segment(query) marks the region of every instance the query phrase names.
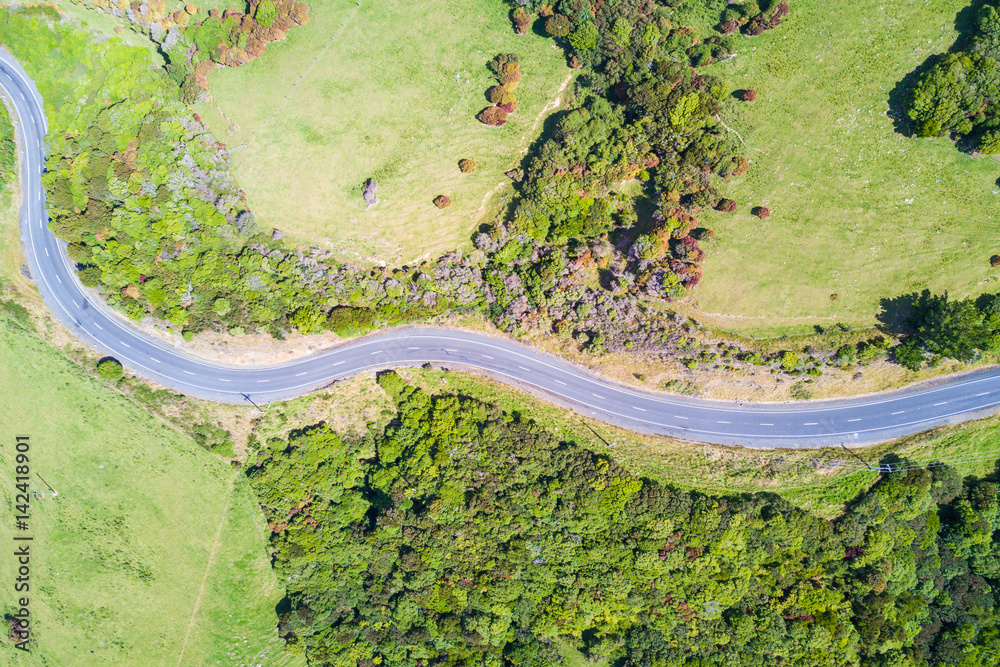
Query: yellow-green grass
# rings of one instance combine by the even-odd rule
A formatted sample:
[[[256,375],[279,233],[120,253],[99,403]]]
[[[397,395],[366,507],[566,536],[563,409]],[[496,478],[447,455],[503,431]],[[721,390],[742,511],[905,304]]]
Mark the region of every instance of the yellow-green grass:
[[[282,595],[270,569],[265,537],[234,469],[68,361],[58,350],[0,316],[0,399],[5,404],[0,423],[0,503],[3,507],[0,535],[7,556],[0,559],[0,577],[6,582],[0,600],[4,613],[15,611],[13,535],[31,535],[29,604],[33,643],[28,664],[90,665],[97,664],[286,664],[289,660],[276,633],[274,607]],[[48,491],[43,478],[58,491],[58,498],[32,499],[27,531],[15,530],[15,435],[30,435],[30,490]],[[3,641],[1,664],[14,664],[14,647]]]
[[[503,173],[519,165],[523,151],[542,129],[540,115],[569,78],[563,55],[549,39],[536,35],[517,36],[512,29],[503,0],[349,1],[311,3],[309,23],[289,30],[285,41],[268,45],[266,55],[236,69],[220,68],[210,76],[211,100],[195,107],[216,136],[232,148],[235,172],[261,225],[278,227],[300,241],[326,245],[349,259],[402,263],[469,245],[470,234],[490,208],[491,199],[511,182]],[[488,105],[484,94],[495,82],[485,64],[500,52],[513,52],[520,56],[522,79],[516,91],[519,108],[502,129],[481,125],[474,116]],[[360,187],[370,177],[377,179],[379,204],[366,211]],[[456,163],[465,157],[479,163],[475,174],[462,174]],[[451,207],[440,211],[431,201],[441,193],[451,198]]]
[[[964,425],[945,427],[850,453],[837,447],[814,450],[755,450],[707,445],[668,438],[642,435],[581,416],[500,383],[467,373],[403,369],[401,375],[433,392],[456,392],[491,402],[535,420],[553,434],[612,457],[630,471],[676,486],[717,494],[772,492],[819,516],[832,517],[839,515],[847,503],[876,480],[879,473],[864,471],[857,456],[876,465],[887,455],[892,454],[924,464],[937,460],[954,465],[961,475],[982,476],[991,473],[1000,457],[1000,418],[991,417]],[[848,462],[837,466],[812,466],[808,460],[813,458]]]
[[[910,139],[896,131],[886,104],[898,83],[933,54],[947,51],[956,40],[956,15],[969,1],[860,0],[847,4],[799,0],[778,29],[753,39],[740,39],[738,56],[713,68],[735,89],[755,89],[759,95],[753,104],[729,99],[722,117],[745,140],[752,165],[748,176],[722,184],[722,190],[740,204],[737,214],[704,213],[702,219],[717,231],[717,241],[709,248],[704,279],[692,297],[704,320],[721,327],[759,333],[786,333],[839,322],[855,325],[873,324],[881,299],[927,288],[961,297],[997,289],[997,270],[990,269],[990,257],[1000,252],[1000,170],[994,158],[973,158],[960,152],[948,139]],[[765,223],[750,216],[751,206],[767,206],[773,214]]]

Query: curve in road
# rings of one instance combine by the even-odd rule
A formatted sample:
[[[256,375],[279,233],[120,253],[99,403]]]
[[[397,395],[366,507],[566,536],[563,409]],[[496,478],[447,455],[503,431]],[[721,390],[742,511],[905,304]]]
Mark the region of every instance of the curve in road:
[[[42,297],[57,318],[85,342],[114,357],[136,373],[192,396],[229,403],[263,403],[303,395],[366,370],[432,363],[446,367],[472,369],[530,391],[595,418],[627,428],[689,440],[754,447],[805,447],[842,444],[870,444],[991,413],[1000,405],[1000,373],[990,370],[953,378],[936,385],[859,398],[791,404],[739,404],[682,397],[633,389],[508,340],[464,332],[426,328],[404,328],[385,331],[294,362],[264,366],[230,366],[196,358],[136,331],[81,284],[62,243],[49,230],[42,183],[47,127],[42,99],[32,81],[9,53],[0,49],[0,85],[12,105],[20,149],[22,206],[19,223],[28,263]]]

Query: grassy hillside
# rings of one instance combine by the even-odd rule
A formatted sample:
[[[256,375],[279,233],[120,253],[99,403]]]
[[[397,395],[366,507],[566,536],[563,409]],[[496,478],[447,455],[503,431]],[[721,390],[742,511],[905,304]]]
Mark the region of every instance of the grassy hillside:
[[[32,501],[28,534],[33,536],[30,604],[36,664],[176,664],[183,651],[183,664],[287,664],[274,630],[274,606],[282,596],[270,569],[261,527],[230,467],[98,381],[85,376],[48,344],[34,337],[5,317],[0,317],[0,394],[5,406],[0,437],[0,500],[9,519],[15,504],[13,446],[15,434],[31,435],[30,466],[59,492],[58,497]],[[14,558],[0,558],[0,578],[13,582]],[[14,591],[5,585],[0,600],[4,613],[13,611]],[[0,540],[12,545],[12,520],[0,525]],[[46,485],[34,475],[30,489],[46,491]],[[14,649],[5,642],[2,650],[11,661]]]
[[[217,137],[232,147],[237,175],[259,220],[306,240],[330,245],[346,256],[402,262],[463,246],[499,186],[511,183],[504,172],[518,165],[522,151],[541,129],[539,116],[571,72],[550,39],[531,34],[519,38],[512,29],[502,0],[347,2],[311,3],[309,24],[289,31],[286,41],[269,46],[265,57],[233,70],[222,68],[211,75],[212,100],[196,108]],[[473,117],[488,105],[484,93],[495,81],[484,65],[500,51],[519,54],[523,79],[517,90],[519,108],[504,128],[487,128]],[[369,176],[377,179],[379,204],[367,212],[360,187]],[[477,173],[463,176],[456,163],[466,157],[479,164]],[[439,194],[449,195],[453,205],[441,211],[430,203]]]
[[[945,0],[929,3],[900,0],[859,0],[843,6],[817,0],[799,0],[779,29],[740,43],[739,56],[717,67],[734,89],[755,89],[759,96],[752,105],[732,100],[723,115],[728,124],[744,138],[752,167],[746,178],[723,189],[740,204],[736,215],[712,214],[705,219],[717,232],[717,242],[708,252],[704,279],[692,298],[700,310],[721,316],[703,318],[727,328],[771,333],[797,330],[836,321],[857,325],[872,323],[881,299],[928,287],[962,297],[997,288],[998,271],[990,268],[990,257],[1000,252],[998,162],[989,158],[975,159],[958,151],[948,139],[914,139],[899,134],[886,110],[899,82],[933,54],[946,52],[957,38],[956,15],[970,3],[966,0]],[[749,216],[751,206],[766,205],[773,214],[764,224]]]

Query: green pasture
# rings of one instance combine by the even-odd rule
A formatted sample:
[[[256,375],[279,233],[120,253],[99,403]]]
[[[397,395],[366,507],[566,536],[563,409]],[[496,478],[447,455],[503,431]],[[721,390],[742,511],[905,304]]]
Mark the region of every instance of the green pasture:
[[[948,139],[915,139],[897,132],[889,113],[889,101],[898,106],[898,84],[931,55],[948,51],[957,37],[956,16],[971,3],[966,0],[915,2],[908,0],[857,0],[848,4],[811,0],[798,0],[779,28],[754,39],[741,38],[737,57],[708,69],[725,76],[733,90],[755,89],[759,95],[752,105],[729,98],[722,119],[746,141],[745,153],[753,163],[748,176],[721,185],[721,190],[740,204],[736,214],[702,213],[702,220],[717,231],[717,239],[707,250],[705,277],[692,297],[704,320],[725,328],[757,333],[785,333],[841,322],[854,326],[872,324],[882,300],[926,288],[960,297],[998,289],[998,270],[990,268],[990,256],[1000,253],[1000,164],[990,157],[974,158],[959,151]],[[754,206],[767,206],[773,215],[764,223],[749,215]]]
[[[195,108],[217,137],[231,147],[236,174],[261,225],[278,227],[295,239],[332,248],[347,259],[402,263],[469,245],[470,234],[491,207],[491,200],[511,183],[504,172],[518,166],[524,150],[542,129],[540,114],[557,93],[570,71],[551,39],[532,34],[517,36],[512,29],[503,0],[429,0],[424,2],[327,0],[310,4],[310,22],[289,31],[285,41],[269,45],[265,56],[238,68],[220,68],[210,76],[211,99]],[[502,129],[481,125],[474,116],[486,106],[485,91],[495,83],[485,64],[500,51],[519,54],[523,79],[516,91],[520,107]],[[363,182],[371,176],[377,180],[379,204],[368,210],[361,196]],[[465,157],[477,161],[478,171],[462,175],[456,163]],[[440,211],[431,202],[439,193],[451,197],[451,207]]]

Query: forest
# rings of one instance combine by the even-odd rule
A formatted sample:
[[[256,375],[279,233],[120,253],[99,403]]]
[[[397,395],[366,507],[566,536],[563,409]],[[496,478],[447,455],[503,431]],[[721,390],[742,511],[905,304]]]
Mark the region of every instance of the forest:
[[[994,587],[1000,585],[998,478],[962,480],[948,465],[915,466],[893,458],[892,468],[833,521],[819,519],[768,493],[715,497],[632,476],[607,457],[563,440],[516,414],[458,394],[430,394],[385,371],[378,383],[394,399],[398,413],[384,429],[362,438],[343,438],[322,423],[268,441],[246,472],[270,527],[274,567],[288,594],[279,607],[279,631],[292,651],[301,651],[315,665],[565,665],[558,643],[567,642],[589,657],[617,665],[1000,665],[1000,616]]]

